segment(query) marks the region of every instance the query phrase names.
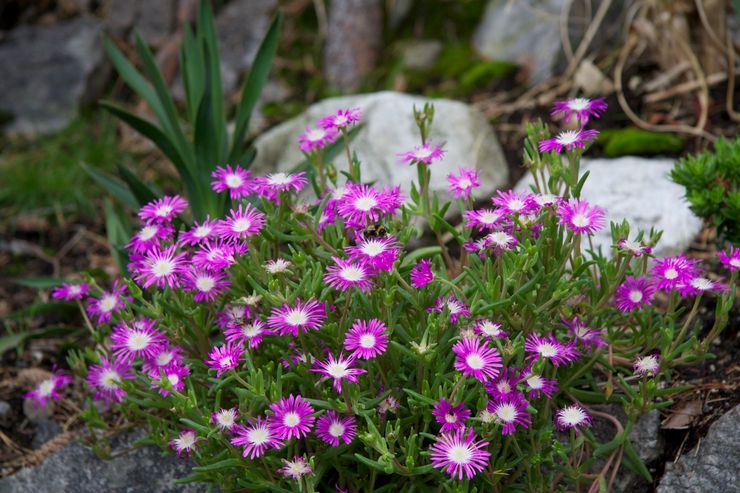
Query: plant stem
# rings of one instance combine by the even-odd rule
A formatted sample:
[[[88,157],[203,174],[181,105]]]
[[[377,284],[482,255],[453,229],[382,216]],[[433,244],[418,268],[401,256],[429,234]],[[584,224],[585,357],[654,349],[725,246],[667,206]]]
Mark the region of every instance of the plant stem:
[[[691,310],[677,336],[673,341],[669,347],[667,354],[668,358],[672,354],[675,349],[681,342],[687,331],[690,324],[696,315],[699,307],[700,301],[702,297],[702,293],[699,293],[696,297],[693,305]]]

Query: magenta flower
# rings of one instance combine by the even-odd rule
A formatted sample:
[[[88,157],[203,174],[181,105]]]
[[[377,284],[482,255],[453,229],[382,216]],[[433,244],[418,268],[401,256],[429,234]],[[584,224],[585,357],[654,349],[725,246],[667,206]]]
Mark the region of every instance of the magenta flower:
[[[255,319],[250,321],[246,321],[236,324],[232,324],[225,332],[226,341],[244,345],[248,343],[250,349],[256,349],[262,341],[263,336],[272,334],[273,332],[265,326],[265,325],[260,319]]]
[[[532,373],[530,368],[528,368],[523,371],[523,380],[529,390],[528,398],[539,398],[543,393],[548,399],[552,399],[554,393],[558,391],[558,384],[556,380],[544,378],[540,375]]]
[[[497,401],[490,401],[488,405],[488,411],[494,415],[497,422],[502,425],[502,435],[512,435],[516,429],[516,425],[526,429],[531,423],[531,418],[530,414],[526,412],[527,402],[518,395],[513,395]]]
[[[585,149],[586,143],[590,143],[594,141],[598,135],[598,131],[591,129],[589,130],[582,129],[578,130],[567,130],[562,132],[553,138],[540,141],[539,146],[539,152],[546,152],[555,151],[560,154],[564,147],[568,152],[576,148],[581,148]]]
[[[24,398],[32,400],[35,407],[43,409],[50,400],[59,400],[61,396],[60,390],[72,383],[72,377],[61,371],[52,371],[50,377],[37,384],[33,390],[25,394]]]
[[[61,286],[53,288],[51,292],[51,297],[54,299],[62,299],[66,301],[79,300],[87,296],[90,290],[90,286],[86,283],[74,284],[68,284],[66,283]]]
[[[165,344],[159,345],[151,358],[145,360],[141,370],[146,373],[152,378],[159,378],[161,374],[159,371],[169,366],[183,366],[183,352],[181,348],[177,346],[169,347],[169,342],[165,340]]]
[[[483,239],[483,244],[484,248],[493,248],[494,252],[499,253],[512,249],[519,243],[516,237],[504,231],[495,231],[487,234]]]
[[[678,292],[684,297],[696,296],[705,292],[724,292],[729,288],[721,283],[701,276],[695,276],[681,284],[677,285]]]
[[[591,422],[591,418],[585,410],[585,409],[576,404],[572,404],[560,409],[555,412],[555,423],[559,430],[577,429],[590,426]]]
[[[608,344],[607,343],[604,336],[606,332],[602,329],[593,329],[586,327],[585,322],[575,315],[571,320],[561,319],[575,339],[590,351],[597,348],[604,347]]]
[[[272,201],[276,201],[280,192],[291,192],[298,193],[308,182],[305,176],[305,172],[301,172],[293,174],[281,172],[277,172],[261,177],[256,178],[256,191],[261,195]]]
[[[508,334],[507,332],[502,330],[502,324],[486,319],[478,319],[475,323],[473,328],[476,333],[481,334],[490,338],[505,338]]]
[[[586,200],[578,199],[571,199],[566,202],[561,202],[556,211],[559,218],[558,224],[564,225],[569,229],[578,234],[585,233],[590,235],[602,229],[605,225],[605,211],[601,208],[596,206],[591,207]]]
[[[295,480],[299,480],[303,476],[307,474],[312,474],[313,470],[304,457],[296,456],[290,461],[285,459],[281,459],[284,466],[276,471],[287,477],[289,477]]]
[[[448,189],[455,198],[462,198],[467,201],[473,189],[480,187],[479,174],[477,170],[473,168],[458,167],[458,171],[459,177],[450,172],[447,178],[449,185]]]
[[[216,232],[220,237],[230,241],[244,240],[257,233],[263,228],[265,215],[251,206],[250,203],[245,206],[239,205],[238,209],[232,209],[226,219],[222,220],[218,222]]]
[[[586,98],[575,98],[568,100],[555,102],[551,114],[553,116],[562,115],[565,123],[569,122],[571,118],[575,118],[582,128],[588,122],[590,117],[599,118],[607,108],[607,104],[603,98],[592,99]]]
[[[533,211],[532,201],[530,198],[529,194],[519,193],[512,190],[505,191],[497,190],[497,196],[491,199],[493,204],[497,206],[501,212],[509,214],[527,214]]]
[[[485,383],[496,378],[502,365],[502,360],[497,350],[488,346],[486,342],[482,342],[476,338],[463,338],[454,345],[452,351],[457,355],[454,365],[455,369],[459,371],[465,376],[471,376],[481,382]]]
[[[180,274],[186,271],[187,257],[187,253],[183,252],[178,252],[176,245],[171,245],[164,250],[154,249],[147,252],[139,265],[135,277],[136,281],[145,288],[154,284],[160,288],[168,287],[172,289],[180,286]]]
[[[435,404],[432,414],[438,423],[442,425],[440,432],[445,433],[453,432],[459,428],[464,427],[464,421],[469,418],[471,414],[470,410],[465,409],[464,403],[461,403],[454,407],[447,399],[442,399]]]
[[[222,272],[210,271],[192,267],[185,272],[183,279],[183,285],[186,291],[193,292],[195,302],[213,302],[223,291],[229,287],[229,283],[226,279],[226,274]]]
[[[442,158],[445,152],[443,148],[444,144],[434,144],[430,142],[429,143],[413,147],[413,150],[398,154],[400,162],[407,164],[412,164],[419,163],[430,164],[434,161]]]
[[[483,231],[487,229],[492,229],[498,226],[500,222],[503,218],[503,214],[497,210],[484,208],[470,211],[465,211],[463,215],[466,221],[465,226],[472,228],[478,228],[479,231]]]
[[[189,231],[181,233],[179,237],[180,244],[194,246],[209,241],[215,236],[217,221],[211,220],[209,215],[202,223],[194,222],[192,227]]]
[[[240,324],[248,318],[250,318],[252,314],[251,308],[247,305],[227,304],[222,311],[218,312],[216,316],[216,322],[218,326],[224,329],[231,327],[231,326]]]
[[[130,372],[131,368],[128,362],[117,360],[110,361],[106,356],[101,356],[101,365],[91,365],[88,370],[87,381],[93,392],[93,398],[96,400],[102,400],[108,405],[114,402],[121,403],[126,395],[126,391],[121,388],[122,380],[135,378]]]
[[[468,306],[463,303],[462,301],[449,294],[446,299],[444,296],[437,298],[434,306],[427,309],[428,312],[432,312],[443,313],[446,308],[449,312],[450,320],[450,324],[456,324],[459,318],[471,316]]]
[[[228,341],[226,344],[213,347],[209,353],[208,358],[205,362],[208,366],[217,370],[217,376],[221,377],[221,374],[229,370],[237,368],[242,357],[244,350],[242,347],[235,345]]]
[[[734,272],[740,268],[740,248],[736,248],[731,246],[725,251],[720,251],[717,255],[721,263],[732,272]]]
[[[188,456],[191,451],[195,449],[197,444],[201,439],[197,437],[195,430],[191,429],[183,429],[180,433],[177,438],[173,439],[169,442],[170,447],[175,450],[178,456]]]
[[[314,411],[313,407],[304,399],[299,395],[293,396],[291,393],[288,398],[283,398],[279,401],[271,404],[269,409],[273,412],[268,418],[269,424],[276,437],[281,440],[288,440],[293,437],[300,438],[307,436],[313,427],[315,419],[312,415]]]
[[[323,149],[326,145],[335,141],[339,135],[336,129],[332,126],[326,127],[320,127],[322,126],[316,128],[306,127],[305,132],[299,136],[299,146],[301,151],[305,153],[310,153],[319,149]]]
[[[135,357],[140,356],[145,359],[152,359],[161,349],[161,347],[167,344],[167,338],[163,331],[155,329],[155,322],[147,318],[141,318],[130,323],[122,322],[115,326],[111,335],[111,347],[116,358],[127,361],[133,360]]]
[[[524,346],[525,352],[531,353],[526,359],[533,360],[545,359],[549,360],[557,367],[565,364],[569,364],[577,358],[579,354],[571,345],[563,344],[550,334],[543,337],[531,332],[527,337]]]
[[[497,380],[488,382],[485,385],[485,389],[488,394],[496,400],[500,400],[510,396],[514,395],[518,392],[517,389],[516,373],[513,369],[509,368],[503,370]]]
[[[349,246],[345,249],[351,261],[357,262],[365,264],[372,270],[377,270],[390,271],[393,267],[393,263],[397,260],[401,247],[395,237],[390,236],[384,237],[366,237],[360,238],[355,246]]]
[[[654,259],[655,264],[651,269],[651,273],[657,281],[657,288],[669,292],[675,289],[680,285],[686,283],[698,274],[699,270],[697,266],[698,260],[688,258],[683,255],[678,256],[659,259]]]
[[[319,124],[323,129],[331,128],[339,130],[347,127],[350,125],[358,123],[361,119],[361,112],[360,108],[356,107],[355,108],[339,109],[336,114],[331,115],[324,117],[319,120]]]
[[[161,224],[154,223],[143,226],[143,228],[133,235],[129,243],[124,246],[136,254],[144,254],[150,250],[154,249],[158,249],[160,245],[159,241],[169,241],[172,239],[174,232],[172,225],[165,223]]]
[[[212,242],[205,243],[193,254],[192,263],[197,268],[215,271],[223,270],[231,266],[236,262],[236,258],[246,253],[248,248],[246,243],[242,242],[228,242],[220,239]]]
[[[649,254],[652,252],[652,248],[637,241],[634,241],[627,239],[622,238],[617,244],[617,248],[622,251],[630,252],[634,257],[639,257],[645,254]]]
[[[278,439],[273,428],[269,426],[268,421],[260,417],[246,426],[237,425],[233,430],[235,436],[229,440],[231,444],[238,447],[244,447],[242,454],[244,458],[248,456],[251,460],[263,456],[268,449],[278,449],[283,446],[283,442]]]
[[[211,421],[222,431],[233,431],[237,425],[236,420],[238,417],[238,412],[236,406],[235,408],[221,409],[217,412],[211,413]]]
[[[645,356],[637,356],[633,363],[633,370],[636,375],[645,376],[654,376],[660,371],[660,359],[659,354],[655,353]]]
[[[649,279],[645,277],[636,278],[632,276],[628,276],[625,280],[615,291],[615,304],[622,312],[631,312],[635,310],[651,304],[656,290],[655,284]]]
[[[215,192],[220,193],[228,190],[231,199],[235,200],[241,197],[247,197],[252,191],[252,184],[250,180],[250,172],[238,166],[232,168],[229,164],[224,167],[217,167],[211,176],[216,180],[210,183],[212,188]]]
[[[450,475],[453,479],[462,480],[464,475],[466,479],[472,479],[478,472],[482,471],[489,465],[490,453],[485,449],[490,443],[476,438],[478,438],[473,429],[462,426],[453,433],[442,433],[436,440],[429,450],[431,463],[434,468],[443,469],[446,474]]]
[[[141,208],[138,214],[139,218],[148,224],[157,223],[167,223],[171,222],[173,218],[183,212],[188,206],[187,201],[178,195],[173,196],[165,196],[159,199],[153,200]]]
[[[336,265],[327,267],[327,272],[323,278],[325,283],[330,286],[343,292],[353,288],[357,288],[364,293],[368,293],[373,285],[372,277],[374,272],[365,264],[355,263],[349,260],[344,260],[336,257],[332,257]]]
[[[363,227],[371,222],[377,222],[379,218],[390,210],[387,197],[376,189],[364,184],[354,184],[348,183],[346,189],[345,193],[338,205],[337,210],[338,214],[349,224]]]
[[[324,377],[333,379],[333,387],[337,393],[342,393],[341,383],[343,379],[349,382],[359,384],[357,376],[368,372],[366,370],[352,367],[356,363],[356,358],[353,354],[345,358],[342,353],[335,359],[333,355],[329,353],[328,358],[325,362],[317,361],[316,366],[308,371],[322,374]]]
[[[420,288],[432,282],[434,278],[434,275],[431,269],[431,265],[432,261],[429,259],[423,259],[418,261],[411,271],[410,278],[410,285],[415,288]]]
[[[379,319],[372,319],[367,321],[361,320],[355,321],[349,331],[345,334],[344,347],[346,350],[351,351],[353,356],[364,359],[371,359],[379,356],[386,351],[388,343],[388,338],[387,327]]]
[[[278,308],[273,308],[271,316],[267,320],[268,326],[275,330],[281,335],[290,334],[297,338],[299,331],[306,333],[310,330],[318,330],[322,325],[326,317],[326,307],[324,303],[320,303],[314,299],[311,298],[304,303],[300,299],[296,299],[295,306],[284,305]]]
[[[316,425],[316,435],[323,441],[333,447],[339,447],[340,443],[350,444],[353,440],[356,434],[356,419],[352,416],[347,416],[343,417],[332,410],[330,410],[318,418]]]
[[[124,296],[128,288],[124,285],[115,279],[110,291],[103,291],[99,298],[88,298],[89,304],[87,308],[87,312],[91,317],[95,317],[98,324],[110,322],[113,313],[117,313],[123,309],[128,301],[132,301],[130,297]]]
[[[159,369],[160,373],[156,374],[150,373],[150,378],[157,380],[152,384],[152,388],[158,388],[159,395],[166,396],[170,394],[170,388],[180,393],[184,388],[184,378],[190,374],[190,370],[187,366],[178,364],[171,364]],[[163,379],[168,383],[164,385],[159,381]]]

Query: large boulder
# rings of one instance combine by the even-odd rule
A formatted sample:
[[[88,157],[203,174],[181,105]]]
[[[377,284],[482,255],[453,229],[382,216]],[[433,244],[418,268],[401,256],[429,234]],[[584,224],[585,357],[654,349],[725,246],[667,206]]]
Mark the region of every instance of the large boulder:
[[[664,231],[655,251],[656,255],[670,255],[684,251],[695,236],[701,231],[702,221],[692,213],[683,197],[684,189],[670,180],[668,174],[673,167],[674,161],[670,159],[649,159],[631,156],[614,159],[583,159],[580,173],[591,172],[580,195],[591,203],[606,209],[608,221],[620,222],[625,219],[629,222],[633,239],[639,229],[649,232],[650,228]],[[605,254],[610,255],[612,245],[610,228],[606,227],[594,235],[594,247],[601,247]],[[528,191],[534,182],[529,172],[516,186],[517,191]]]
[[[413,107],[421,108],[427,101],[435,104],[435,116],[430,139],[434,142],[445,142],[446,153],[443,159],[432,164],[430,190],[447,195],[447,175],[462,166],[479,168],[482,185],[475,193],[477,197],[487,196],[507,183],[508,168],[500,147],[491,127],[480,112],[466,104],[444,99],[435,100],[394,92],[381,92],[327,99],[313,105],[300,115],[270,130],[256,140],[257,157],[253,166],[258,173],[279,170],[289,170],[305,159],[298,147],[298,138],[308,125],[314,126],[321,117],[334,113],[340,108],[361,107],[363,127],[351,143],[351,147],[362,163],[362,177],[364,182],[374,182],[378,185],[399,184],[407,194],[412,182],[417,179],[416,167],[399,163],[397,154],[411,149],[420,143],[419,132],[413,117]],[[347,170],[347,162],[343,154],[333,161],[338,170]]]
[[[76,115],[79,106],[94,101],[100,95],[109,71],[105,62],[100,37],[103,25],[95,18],[84,16],[48,26],[21,26],[11,32],[0,45],[0,108],[0,122],[7,122],[3,129],[7,133],[28,135],[48,133],[64,128]]]

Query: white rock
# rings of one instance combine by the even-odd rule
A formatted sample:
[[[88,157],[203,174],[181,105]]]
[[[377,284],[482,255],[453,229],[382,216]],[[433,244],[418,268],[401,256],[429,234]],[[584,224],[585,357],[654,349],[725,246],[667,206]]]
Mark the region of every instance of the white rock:
[[[663,231],[662,238],[654,251],[656,255],[663,256],[680,253],[686,249],[693,238],[701,231],[702,221],[693,214],[684,198],[684,189],[671,181],[668,175],[675,162],[670,159],[649,159],[631,156],[614,159],[583,159],[580,172],[591,171],[580,196],[607,210],[607,221],[621,222],[624,218],[629,222],[632,238],[639,228],[647,233],[651,227]],[[596,247],[601,246],[603,252],[607,254],[611,252],[610,228],[606,227],[594,237]],[[519,191],[529,190],[534,181],[529,173],[514,187]]]
[[[413,118],[413,107],[421,108],[426,101],[435,104],[435,116],[430,139],[434,142],[446,142],[444,159],[432,163],[430,189],[448,198],[446,177],[451,171],[456,173],[459,166],[475,167],[479,168],[482,187],[475,192],[477,197],[488,196],[507,183],[508,168],[497,140],[485,117],[477,110],[463,103],[442,99],[435,100],[393,92],[381,92],[326,99],[311,106],[302,114],[272,129],[256,140],[257,156],[252,168],[258,173],[291,169],[305,159],[298,146],[299,135],[304,132],[306,126],[315,126],[319,118],[336,112],[339,108],[360,107],[363,115],[362,120],[364,126],[350,145],[362,163],[362,182],[374,182],[379,186],[398,183],[407,194],[416,178],[416,167],[399,163],[397,154],[407,151],[420,144],[420,136]],[[347,170],[347,163],[344,152],[333,161],[338,170]]]

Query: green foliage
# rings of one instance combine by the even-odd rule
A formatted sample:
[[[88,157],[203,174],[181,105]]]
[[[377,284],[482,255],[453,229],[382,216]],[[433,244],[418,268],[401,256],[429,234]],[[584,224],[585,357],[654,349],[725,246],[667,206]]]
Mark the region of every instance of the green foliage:
[[[686,188],[686,197],[692,210],[699,216],[712,223],[717,228],[719,235],[736,245],[740,243],[740,138],[732,141],[721,139],[716,142],[714,151],[707,151],[694,156],[690,156],[679,161],[671,172],[671,179]]]
[[[609,157],[616,157],[628,155],[649,155],[672,154],[679,152],[683,149],[684,144],[681,138],[675,135],[666,133],[652,132],[637,128],[625,128],[623,129],[602,131],[599,137],[598,142],[602,144],[604,148],[604,153]]]
[[[221,82],[217,39],[210,4],[207,0],[201,0],[196,32],[186,25],[184,39],[180,53],[180,67],[185,89],[185,110],[183,123],[168,88],[151,52],[139,35],[136,39],[137,53],[142,65],[142,71],[138,70],[115,45],[109,38],[104,41],[105,49],[121,77],[132,90],[145,101],[155,116],[155,122],[142,118],[110,101],[101,102],[105,108],[155,144],[159,149],[175,166],[196,219],[218,215],[226,210],[226,200],[216,195],[210,188],[210,176],[215,167],[227,163],[249,168],[256,152],[246,136],[250,118],[268,75],[277,48],[282,22],[281,14],[275,18],[261,44],[241,92],[241,98],[235,109],[233,133],[227,130],[227,116]],[[138,178],[128,170],[120,169],[121,179],[95,177],[117,200],[132,208],[132,195],[138,206],[159,195],[158,191]]]

